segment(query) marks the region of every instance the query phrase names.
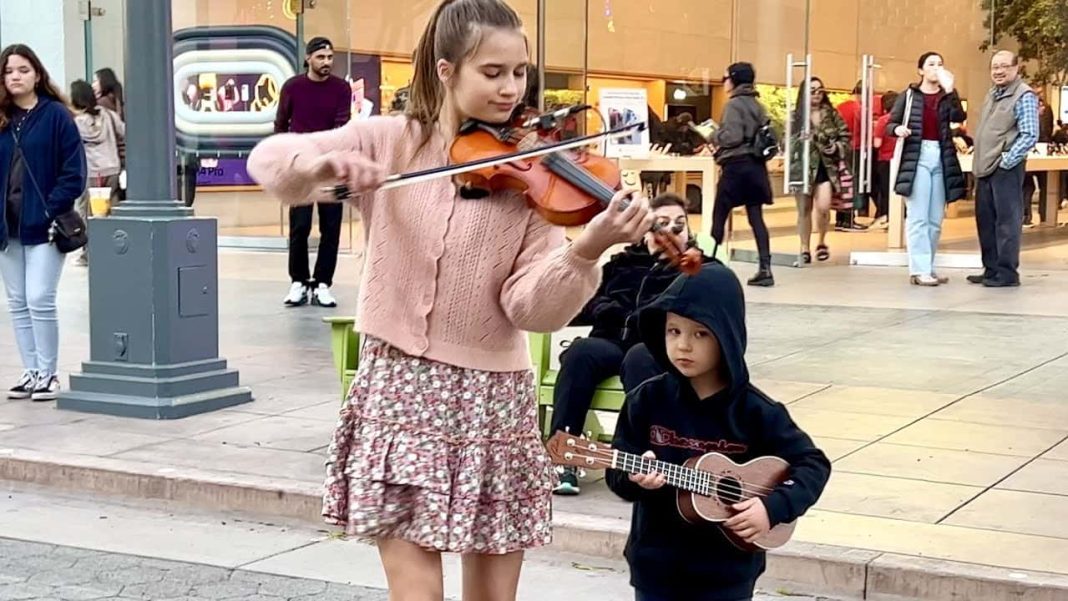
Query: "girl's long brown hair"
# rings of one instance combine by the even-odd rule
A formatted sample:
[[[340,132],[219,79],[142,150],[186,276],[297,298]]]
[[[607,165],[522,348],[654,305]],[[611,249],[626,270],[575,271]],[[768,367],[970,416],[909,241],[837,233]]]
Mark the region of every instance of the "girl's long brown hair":
[[[421,125],[422,133],[421,148],[428,142],[432,134],[432,128],[439,118],[444,100],[445,91],[437,73],[437,61],[444,59],[459,68],[463,60],[476,52],[481,39],[482,28],[487,27],[517,30],[522,29],[522,22],[517,13],[502,0],[444,0],[435,11],[420,40],[414,54],[414,72],[406,114]]]
[[[64,104],[68,104],[65,98],[52,81],[46,69],[36,54],[30,47],[23,44],[13,44],[6,47],[0,54],[0,76],[5,73],[9,60],[12,55],[20,56],[28,61],[38,76],[38,81],[35,88],[36,95],[49,97]],[[14,111],[14,103],[13,98],[6,89],[6,76],[4,82],[0,87],[0,129],[6,128],[9,123]]]

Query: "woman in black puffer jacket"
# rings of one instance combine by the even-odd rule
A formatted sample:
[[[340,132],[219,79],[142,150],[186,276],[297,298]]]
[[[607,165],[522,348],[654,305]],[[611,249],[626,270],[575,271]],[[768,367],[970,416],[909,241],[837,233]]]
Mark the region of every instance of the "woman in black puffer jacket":
[[[952,137],[950,124],[964,122],[966,116],[954,85],[953,75],[944,68],[941,54],[930,52],[921,56],[918,65],[921,81],[910,86],[896,101],[885,134],[902,138],[903,147],[901,163],[895,186],[896,192],[907,198],[907,227],[910,279],[914,285],[935,286],[949,281],[935,274],[934,261],[940,237],[946,204],[964,198],[966,189],[965,181]],[[906,107],[911,107],[906,117]]]

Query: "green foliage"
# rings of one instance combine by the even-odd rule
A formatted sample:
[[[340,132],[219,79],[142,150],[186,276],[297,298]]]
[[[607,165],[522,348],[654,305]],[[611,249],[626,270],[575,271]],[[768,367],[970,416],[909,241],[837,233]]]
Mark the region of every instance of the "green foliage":
[[[545,103],[545,109],[549,112],[560,108],[582,104],[584,98],[582,90],[556,89],[549,89],[544,91]]]
[[[1020,44],[1019,55],[1023,61],[1037,61],[1038,67],[1025,75],[1031,81],[1041,84],[1068,85],[1068,3],[1064,0],[980,0],[981,6],[987,12],[986,25],[988,32],[993,25],[995,47],[1005,38],[1014,38]],[[990,49],[990,39],[979,47],[984,51]]]

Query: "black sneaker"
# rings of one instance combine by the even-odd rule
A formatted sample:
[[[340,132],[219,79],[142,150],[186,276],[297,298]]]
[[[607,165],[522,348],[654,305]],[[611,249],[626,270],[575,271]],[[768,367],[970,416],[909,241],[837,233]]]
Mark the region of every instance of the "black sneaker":
[[[772,274],[770,270],[760,269],[752,278],[748,280],[747,284],[750,286],[765,287],[771,287],[775,285],[775,282]]]
[[[37,379],[37,375],[35,371],[26,369],[23,373],[17,384],[8,391],[7,397],[10,399],[27,399],[31,397],[36,385]]]
[[[566,466],[560,469],[559,474],[558,484],[553,490],[553,494],[564,496],[577,496],[580,492],[580,488],[578,482],[578,470],[574,467]]]
[[[969,283],[976,284],[983,284],[985,280],[990,279],[984,274],[980,275],[969,275],[965,278]]]
[[[32,394],[32,398],[33,402],[53,401],[57,399],[60,388],[60,382],[58,376],[53,374],[46,376],[39,376]]]

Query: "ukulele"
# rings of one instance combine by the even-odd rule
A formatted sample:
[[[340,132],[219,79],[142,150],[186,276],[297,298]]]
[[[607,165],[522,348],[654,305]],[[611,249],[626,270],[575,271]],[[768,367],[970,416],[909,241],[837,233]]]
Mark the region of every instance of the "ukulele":
[[[740,465],[720,453],[709,453],[689,459],[681,466],[617,450],[561,431],[552,436],[547,444],[548,453],[555,464],[586,468],[614,469],[630,474],[660,473],[668,484],[676,488],[678,510],[682,518],[692,524],[710,522],[719,525],[719,529],[733,545],[742,550],[751,552],[776,548],[786,543],[793,534],[795,522],[779,524],[750,543],[742,539],[721,524],[737,513],[731,506],[753,497],[764,497],[788,477],[789,464],[781,458],[770,456],[760,457]]]

